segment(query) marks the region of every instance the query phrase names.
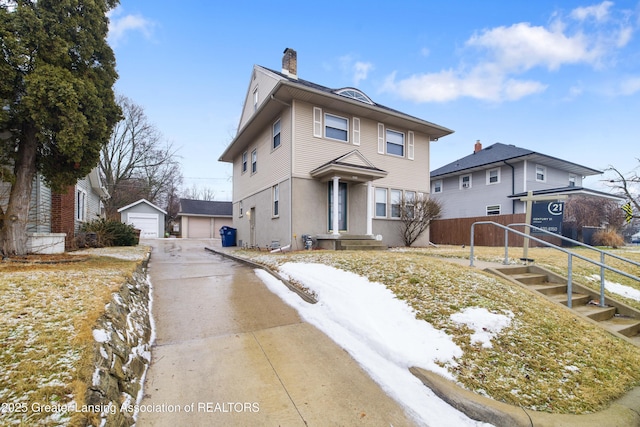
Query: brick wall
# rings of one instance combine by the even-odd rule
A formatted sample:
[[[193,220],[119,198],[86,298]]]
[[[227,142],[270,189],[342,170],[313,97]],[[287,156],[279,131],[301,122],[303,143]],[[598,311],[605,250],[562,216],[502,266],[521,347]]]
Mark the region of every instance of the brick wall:
[[[68,187],[66,192],[58,194],[52,194],[51,215],[51,229],[52,233],[66,233],[65,246],[66,249],[70,249],[73,245],[75,235],[74,231],[75,227],[75,186]]]

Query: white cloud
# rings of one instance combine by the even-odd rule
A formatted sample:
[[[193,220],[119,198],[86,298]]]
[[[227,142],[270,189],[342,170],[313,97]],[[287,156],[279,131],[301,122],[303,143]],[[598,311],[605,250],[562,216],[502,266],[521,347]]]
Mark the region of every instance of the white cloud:
[[[111,45],[116,46],[129,32],[134,31],[140,32],[147,38],[151,37],[154,23],[140,15],[131,15],[133,14],[122,15],[122,10],[120,6],[107,14],[110,20],[108,38]]]
[[[556,72],[566,65],[586,65],[596,68],[603,68],[608,60],[611,64],[619,50],[631,41],[634,30],[626,24],[625,10],[620,14],[622,18],[617,21],[612,13],[613,2],[605,1],[597,5],[573,9],[565,19],[556,12],[547,26],[537,26],[524,22],[482,30],[470,37],[465,44],[466,51],[481,54],[475,64],[433,72],[415,74],[398,80],[395,72],[388,76],[381,90],[385,92],[394,92],[403,98],[418,102],[446,102],[465,97],[494,102],[512,101],[544,91],[548,84],[520,76],[538,68]],[[470,62],[465,59],[461,64]]]
[[[373,64],[366,62],[362,62],[358,61],[353,65],[354,77],[354,86],[358,86],[359,82],[367,79],[369,73],[373,68]]]
[[[633,77],[624,79],[619,83],[619,87],[616,94],[627,96],[640,92],[640,77]]]
[[[602,21],[606,20],[609,16],[609,9],[613,6],[613,2],[609,1],[605,1],[597,5],[585,7],[579,7],[573,10],[570,15],[572,18],[577,20],[582,21],[586,20],[592,17],[597,21]]]

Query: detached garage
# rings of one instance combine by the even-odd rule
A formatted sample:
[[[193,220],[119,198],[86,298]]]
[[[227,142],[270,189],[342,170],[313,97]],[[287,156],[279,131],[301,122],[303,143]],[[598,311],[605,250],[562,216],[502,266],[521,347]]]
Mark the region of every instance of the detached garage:
[[[186,199],[180,199],[180,209],[178,213],[178,217],[180,225],[180,230],[182,238],[203,238],[207,239],[220,237],[219,230],[224,226],[232,226],[232,202],[218,201],[210,201]]]
[[[136,228],[141,230],[140,238],[155,238],[164,237],[165,217],[167,212],[144,199],[143,199],[117,210],[121,216],[121,222],[132,225]]]

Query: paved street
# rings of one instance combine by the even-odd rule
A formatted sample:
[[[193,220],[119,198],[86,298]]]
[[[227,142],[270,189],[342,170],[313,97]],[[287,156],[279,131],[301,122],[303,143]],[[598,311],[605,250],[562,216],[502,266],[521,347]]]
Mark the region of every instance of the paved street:
[[[141,403],[137,426],[327,426],[331,425],[404,426],[415,425],[405,414],[402,408],[382,391],[347,353],[316,328],[302,321],[296,312],[268,290],[250,268],[204,250],[205,246],[219,246],[219,242],[201,240],[157,239],[146,242],[153,246],[149,271],[154,290],[153,310],[157,336],[152,352],[152,363],[146,378],[144,399]]]

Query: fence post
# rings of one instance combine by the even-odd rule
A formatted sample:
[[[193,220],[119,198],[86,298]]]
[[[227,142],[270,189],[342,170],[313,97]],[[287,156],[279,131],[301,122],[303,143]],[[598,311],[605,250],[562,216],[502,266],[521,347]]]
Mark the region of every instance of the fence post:
[[[474,222],[471,226],[470,246],[470,266],[473,267],[474,249],[474,228],[475,224]]]

